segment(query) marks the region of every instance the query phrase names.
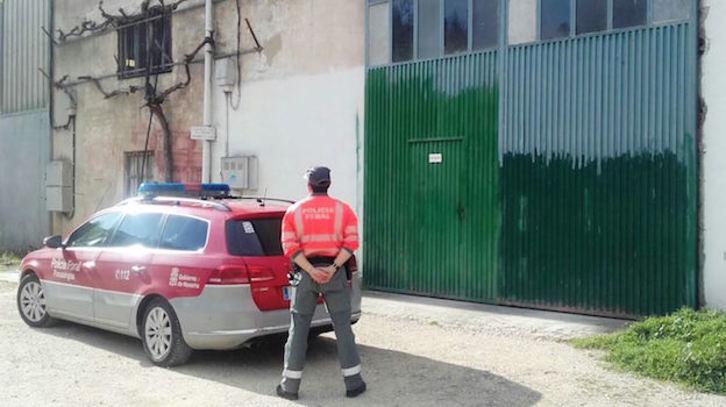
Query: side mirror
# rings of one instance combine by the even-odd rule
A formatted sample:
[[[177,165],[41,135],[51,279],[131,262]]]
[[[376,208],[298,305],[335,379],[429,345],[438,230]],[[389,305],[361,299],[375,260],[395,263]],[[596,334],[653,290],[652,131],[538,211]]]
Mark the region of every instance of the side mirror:
[[[63,242],[62,241],[62,237],[59,235],[52,235],[54,236],[47,237],[43,239],[43,242],[44,246],[51,248],[64,248]]]

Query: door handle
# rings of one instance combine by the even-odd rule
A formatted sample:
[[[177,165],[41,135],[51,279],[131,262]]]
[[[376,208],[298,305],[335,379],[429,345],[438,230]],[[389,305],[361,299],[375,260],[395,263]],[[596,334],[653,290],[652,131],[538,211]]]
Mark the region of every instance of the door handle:
[[[457,207],[457,213],[460,220],[463,220],[465,216],[465,209],[461,203],[459,203]]]
[[[131,271],[135,273],[139,273],[145,271],[146,269],[146,267],[144,266],[140,266],[136,265],[131,267]]]

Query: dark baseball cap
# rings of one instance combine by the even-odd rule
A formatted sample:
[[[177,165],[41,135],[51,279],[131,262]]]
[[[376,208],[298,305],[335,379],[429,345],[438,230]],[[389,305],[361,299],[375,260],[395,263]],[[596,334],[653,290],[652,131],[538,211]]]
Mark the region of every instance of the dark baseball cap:
[[[329,186],[331,182],[330,179],[330,168],[323,166],[314,166],[307,170],[306,171],[304,177],[310,185],[322,187],[323,186]]]

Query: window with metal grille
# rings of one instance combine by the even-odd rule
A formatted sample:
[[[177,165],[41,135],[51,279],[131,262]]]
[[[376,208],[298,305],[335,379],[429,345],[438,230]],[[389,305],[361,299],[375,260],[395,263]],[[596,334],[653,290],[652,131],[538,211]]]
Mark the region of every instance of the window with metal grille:
[[[117,31],[118,37],[118,70],[120,78],[128,78],[146,75],[148,68],[151,74],[171,71],[173,62],[171,54],[171,12],[159,10],[153,13],[147,18],[120,26]]]
[[[138,188],[143,182],[147,182],[153,180],[153,160],[154,156],[153,151],[139,151],[135,152],[125,152],[125,197],[135,196]]]

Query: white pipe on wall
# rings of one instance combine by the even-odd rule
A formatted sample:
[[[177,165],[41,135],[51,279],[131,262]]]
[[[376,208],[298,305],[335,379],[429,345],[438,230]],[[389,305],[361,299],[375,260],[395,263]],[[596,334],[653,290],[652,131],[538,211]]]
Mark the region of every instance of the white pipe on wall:
[[[204,49],[204,83],[203,106],[203,126],[211,126],[212,122],[212,84],[213,60],[213,47],[211,43],[206,43]],[[211,152],[212,142],[208,140],[203,141],[202,176],[202,182],[211,182]],[[205,34],[207,38],[213,38],[213,0],[205,0]]]

